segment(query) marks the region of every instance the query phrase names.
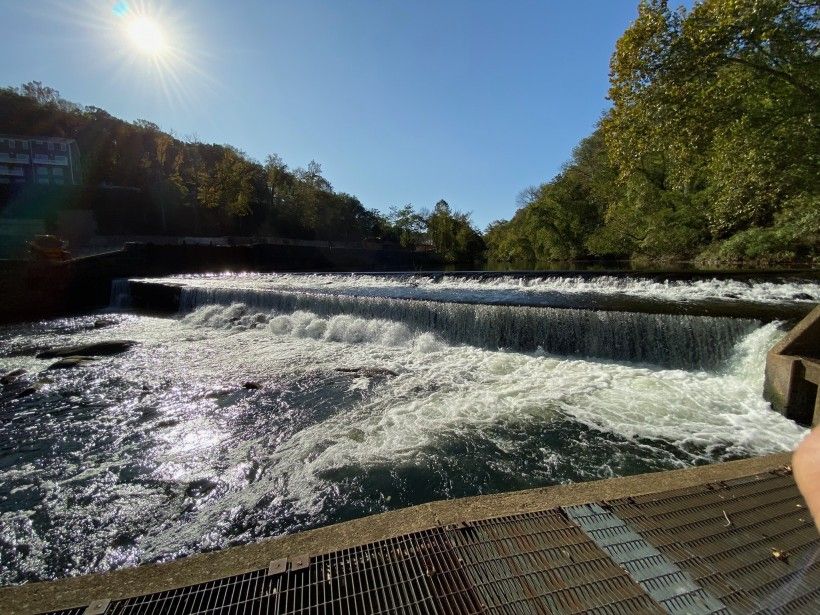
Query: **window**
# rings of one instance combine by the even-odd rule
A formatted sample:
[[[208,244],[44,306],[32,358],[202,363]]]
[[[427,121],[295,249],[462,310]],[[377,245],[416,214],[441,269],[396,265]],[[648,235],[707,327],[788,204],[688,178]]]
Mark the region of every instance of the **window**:
[[[38,175],[48,175],[48,168],[44,167],[37,167],[36,171]]]
[[[66,151],[66,144],[61,142],[61,143],[58,144],[59,150],[59,151],[64,152]]]
[[[63,169],[58,167],[52,169],[52,174],[53,176],[62,177],[64,173]]]

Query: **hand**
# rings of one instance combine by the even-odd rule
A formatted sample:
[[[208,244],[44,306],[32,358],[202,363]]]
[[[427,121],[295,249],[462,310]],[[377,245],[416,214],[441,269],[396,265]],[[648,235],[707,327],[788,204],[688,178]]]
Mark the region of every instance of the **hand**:
[[[820,426],[809,434],[798,447],[793,455],[792,462],[793,474],[798,487],[806,502],[820,532]]]

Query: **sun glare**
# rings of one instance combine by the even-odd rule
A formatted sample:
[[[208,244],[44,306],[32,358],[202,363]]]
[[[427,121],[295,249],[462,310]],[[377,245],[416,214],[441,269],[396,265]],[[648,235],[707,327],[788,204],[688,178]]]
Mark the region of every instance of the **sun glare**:
[[[161,28],[155,21],[148,17],[143,15],[132,17],[127,25],[126,30],[129,38],[131,42],[138,51],[146,55],[155,56],[161,55],[166,47],[166,41],[165,36]]]

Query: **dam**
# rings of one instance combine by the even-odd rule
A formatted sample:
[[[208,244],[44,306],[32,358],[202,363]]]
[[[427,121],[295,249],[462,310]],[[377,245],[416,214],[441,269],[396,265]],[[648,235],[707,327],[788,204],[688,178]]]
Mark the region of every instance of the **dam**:
[[[124,574],[141,564],[166,565],[253,546],[275,537],[293,538],[376,514],[393,514],[441,500],[490,497],[510,491],[571,487],[651,473],[707,471],[719,462],[750,463],[761,457],[775,460],[724,476],[703,474],[685,500],[669,494],[669,514],[685,514],[672,503],[717,497],[708,515],[716,525],[724,513],[740,528],[751,504],[749,481],[771,495],[772,521],[778,528],[786,509],[800,537],[788,547],[759,543],[791,551],[789,578],[796,577],[817,538],[789,476],[787,454],[806,435],[806,428],[774,412],[762,396],[765,355],[820,298],[820,284],[814,279],[753,280],[705,279],[660,281],[639,276],[565,276],[454,274],[186,274],[115,281],[108,311],[3,327],[0,365],[4,375],[21,369],[1,393],[3,463],[0,467],[0,550],[4,563],[0,584],[20,586],[96,573]],[[396,584],[412,604],[428,604],[429,593],[460,597],[459,607],[429,607],[428,612],[493,612],[482,584],[458,560],[470,561],[459,537],[475,533],[477,544],[494,540],[498,529],[436,528],[435,521],[415,528],[427,534],[376,547],[409,552],[395,565],[413,567],[409,553],[432,548],[466,589],[422,589]],[[586,517],[617,512],[609,521],[642,535],[650,526],[628,490],[607,496],[593,494],[529,507],[539,534],[557,529],[614,557],[585,530]],[[285,580],[302,570],[322,574],[321,548],[292,549],[240,571]],[[128,350],[62,369],[44,355],[51,348],[88,346],[127,339]],[[653,562],[698,579],[726,572],[694,573],[686,558],[649,539]],[[664,602],[630,577],[619,582],[638,612]],[[712,586],[708,612],[740,612],[755,600],[745,593],[736,603]],[[112,610],[125,597],[172,589],[160,584],[153,589],[107,594]],[[515,512],[508,508],[463,518],[472,522]],[[284,554],[284,576],[266,572]],[[360,612],[426,612],[398,607],[390,607]],[[613,568],[601,568],[604,579],[621,571],[615,557]],[[722,504],[721,496],[741,498],[734,509]],[[360,541],[399,540],[395,532]],[[305,553],[312,559],[303,567],[293,559]],[[208,579],[240,573],[234,567]],[[355,549],[356,543],[340,541],[339,549]],[[302,612],[294,603],[278,612]],[[90,609],[89,599],[70,605]]]

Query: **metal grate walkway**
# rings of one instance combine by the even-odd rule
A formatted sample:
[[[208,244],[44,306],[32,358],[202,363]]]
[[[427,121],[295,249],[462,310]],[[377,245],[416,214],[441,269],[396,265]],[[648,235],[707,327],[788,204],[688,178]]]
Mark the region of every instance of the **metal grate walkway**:
[[[168,615],[447,614],[507,614],[592,613],[618,615],[636,613],[750,614],[820,613],[820,538],[787,468],[762,475],[645,496],[455,524],[325,554],[302,554],[271,562],[268,568],[187,587],[115,601],[104,600],[47,615]]]

